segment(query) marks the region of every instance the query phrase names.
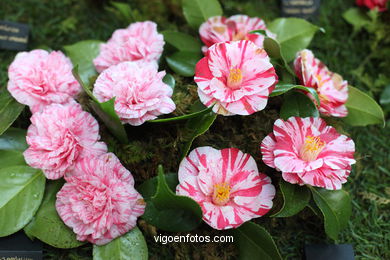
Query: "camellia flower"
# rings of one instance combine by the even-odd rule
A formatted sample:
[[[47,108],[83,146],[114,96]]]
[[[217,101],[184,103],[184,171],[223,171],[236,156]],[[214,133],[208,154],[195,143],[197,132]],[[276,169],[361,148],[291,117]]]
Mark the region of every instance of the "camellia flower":
[[[100,44],[100,54],[93,61],[98,72],[101,72],[111,66],[126,61],[138,61],[140,60],[148,62],[157,62],[163,51],[164,42],[163,35],[157,32],[157,24],[150,21],[143,22],[138,22],[131,24],[125,29],[119,29],[114,32],[111,38],[106,44]]]
[[[57,179],[63,176],[73,168],[76,161],[89,154],[98,154],[105,153],[107,149],[105,144],[101,142],[96,142],[100,139],[99,132],[99,127],[97,121],[88,113],[83,111],[80,105],[74,101],[65,105],[57,104],[46,106],[44,110],[33,114],[31,118],[32,123],[28,129],[27,135],[26,139],[29,147],[24,153],[25,161],[32,167],[42,169],[48,179]]]
[[[205,22],[200,26],[199,31],[200,36],[202,40],[206,46],[201,49],[206,52],[208,47],[211,47],[213,44],[228,41],[249,40],[253,42],[260,47],[263,47],[264,36],[260,34],[250,34],[251,31],[260,30],[264,30],[268,36],[274,38],[275,36],[274,34],[267,30],[266,26],[263,20],[257,17],[253,18],[249,17],[245,15],[235,15],[228,18],[221,16],[217,16],[211,17]]]
[[[266,106],[269,94],[272,92],[277,82],[277,76],[268,56],[264,49],[260,48],[250,41],[244,40],[224,43],[218,43],[209,48],[206,56],[197,63],[195,71],[195,81],[198,86],[198,92],[201,102],[209,107],[215,104],[212,111],[224,115],[249,115],[261,110]]]
[[[162,80],[165,75],[165,71],[158,72],[156,67],[153,63],[133,62],[124,62],[111,67],[100,74],[95,83],[93,93],[100,102],[105,102],[115,97],[115,110],[122,122],[131,124],[135,126],[143,124],[145,121],[155,119],[158,115],[171,113],[176,107],[171,98],[173,91],[171,87],[165,84]]]
[[[33,113],[42,110],[44,106],[54,103],[58,103],[63,104],[73,99],[73,97],[81,91],[81,87],[72,74],[72,62],[62,52],[58,51],[48,52],[44,50],[34,50],[30,52],[22,52],[17,54],[14,60],[9,67],[8,74],[9,79],[8,84],[8,90],[15,99],[20,103],[28,105]]]
[[[387,4],[388,0],[356,0],[356,4],[359,6],[364,6],[370,9],[374,9],[377,8],[379,12],[382,12],[387,10]]]
[[[80,160],[71,174],[65,177],[67,182],[57,194],[56,208],[59,215],[66,225],[73,229],[77,235],[77,239],[81,241],[87,240],[98,245],[103,245],[124,234],[136,226],[137,218],[144,213],[145,203],[142,197],[134,188],[134,181],[130,172],[125,168],[121,164],[117,157],[112,152],[98,156],[86,157]]]
[[[195,149],[180,163],[178,176],[179,178],[179,184],[176,191],[177,194],[190,197],[196,201],[202,208],[204,221],[212,227],[220,230],[224,229],[235,228],[247,221],[264,215],[271,209],[273,204],[272,200],[275,195],[275,189],[269,177],[259,172],[255,161],[249,154],[245,154],[236,148],[232,148],[217,150],[211,147],[201,147]]]
[[[351,165],[355,163],[354,156],[355,147],[354,143],[351,139],[344,135],[339,134],[333,127],[327,126],[325,121],[320,118],[309,118],[292,117],[285,121],[279,119],[275,121],[273,132],[262,141],[261,150],[265,164],[282,172],[283,179],[288,182],[301,185],[306,184],[333,190],[341,189],[342,183],[346,182],[351,170]]]
[[[331,72],[320,60],[316,59],[310,50],[304,50],[299,52],[294,62],[295,71],[301,82],[304,86],[313,88],[317,91],[320,101],[319,111],[324,115],[338,117],[346,117],[348,112],[345,104],[348,98],[348,84],[339,74]],[[312,94],[306,94],[312,99],[315,104],[316,102]]]

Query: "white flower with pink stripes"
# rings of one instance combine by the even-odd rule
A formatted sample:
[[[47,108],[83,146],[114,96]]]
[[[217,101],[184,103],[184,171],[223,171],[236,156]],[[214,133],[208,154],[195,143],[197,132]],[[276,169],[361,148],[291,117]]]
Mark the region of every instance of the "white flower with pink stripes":
[[[245,40],[249,40],[255,43],[258,47],[263,47],[264,36],[260,34],[250,34],[251,31],[260,30],[264,30],[269,37],[275,37],[275,35],[269,31],[268,31],[264,22],[262,19],[256,17],[252,18],[246,15],[235,15],[228,18],[221,16],[217,16],[211,17],[205,22],[200,26],[199,31],[200,36],[205,45],[202,49],[205,53],[209,47],[216,43],[231,41]]]
[[[76,166],[73,172],[65,177],[67,182],[57,194],[56,208],[59,215],[66,225],[70,227],[77,235],[77,239],[81,241],[87,240],[92,243],[99,245],[103,245],[124,234],[136,226],[137,218],[143,214],[145,209],[145,203],[142,197],[134,188],[134,179],[130,172],[122,166],[118,158],[113,153],[107,153],[98,157],[94,156],[83,158]]]
[[[157,68],[154,63],[136,62],[125,62],[112,66],[101,73],[94,84],[93,95],[101,102],[105,102],[115,97],[115,110],[123,123],[128,123],[135,126],[142,125],[145,121],[154,119],[161,114],[167,114],[173,112],[176,107],[171,98],[173,92],[172,88],[163,82],[162,80],[165,75],[165,71],[158,72]]]
[[[347,116],[348,112],[345,104],[348,98],[348,82],[344,80],[339,74],[330,71],[321,61],[314,57],[313,53],[309,50],[305,49],[298,53],[294,63],[295,71],[302,84],[307,87],[313,88],[317,91],[320,101],[319,111],[326,116],[343,117]],[[314,98],[310,93],[306,94],[316,103]]]
[[[210,47],[205,57],[200,60],[196,66],[194,79],[198,86],[198,94],[202,103],[209,107],[214,105],[213,111],[219,114],[226,115],[249,115],[261,110],[266,106],[269,94],[272,92],[277,82],[278,78],[267,54],[264,49],[260,48],[250,41],[244,40],[232,42],[218,43]]]
[[[236,148],[230,148],[219,150],[209,147],[200,147],[193,150],[181,163],[179,167],[179,184],[176,189],[177,194],[190,197],[196,201],[202,208],[204,221],[212,227],[220,230],[224,229],[235,228],[247,221],[264,215],[271,209],[273,204],[272,200],[275,195],[275,189],[269,177],[259,172],[255,161],[249,154],[245,154]]]
[[[355,146],[353,140],[344,135],[339,134],[332,126],[328,126],[323,119],[307,117],[308,118],[292,117],[285,121],[279,119],[275,121],[274,126],[273,133],[269,134],[261,143],[262,158],[265,164],[282,172],[283,179],[288,182],[302,185],[306,184],[331,190],[341,189],[342,184],[346,182],[351,170],[351,165],[355,163],[354,156]]]

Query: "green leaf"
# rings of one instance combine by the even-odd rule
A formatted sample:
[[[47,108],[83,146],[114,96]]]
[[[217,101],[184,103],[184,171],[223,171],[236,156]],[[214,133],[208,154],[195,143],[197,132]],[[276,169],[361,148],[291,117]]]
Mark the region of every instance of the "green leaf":
[[[24,107],[25,106],[19,103],[10,95],[8,91],[4,90],[0,92],[0,135],[2,135],[12,124],[19,116],[22,111],[23,111]]]
[[[105,245],[101,246],[93,245],[93,260],[107,260],[111,259],[120,260],[126,260],[130,259],[139,260],[148,260],[148,250],[146,242],[144,237],[142,233],[137,226],[130,231],[124,235],[115,239],[109,243]]]
[[[179,51],[191,52],[200,53],[202,45],[199,40],[190,35],[184,33],[172,31],[162,31],[161,34],[163,34],[164,38],[165,41],[174,47]]]
[[[213,112],[209,112],[201,116],[193,118],[187,121],[185,126],[184,137],[185,142],[182,149],[182,154],[181,159],[183,159],[188,153],[194,140],[199,136],[205,133],[211,126],[215,120],[217,116],[218,115]]]
[[[168,57],[166,57],[166,60],[169,66],[173,71],[179,75],[187,77],[191,77],[194,76],[195,71],[195,67],[197,63],[201,58],[201,54],[199,53],[189,52],[179,51]]]
[[[57,192],[60,190],[64,183],[62,179],[55,181],[50,181],[47,185],[42,203],[33,219],[24,229],[25,233],[31,238],[36,238],[49,245],[58,248],[74,248],[85,244],[85,242],[81,242],[76,239],[76,234],[67,226],[64,223],[60,218],[55,207],[56,197]]]
[[[123,143],[127,143],[128,141],[127,135],[123,125],[119,117],[116,113],[114,106],[115,101],[115,97],[105,102],[101,103],[96,99],[90,89],[86,87],[83,81],[80,77],[78,73],[78,68],[77,66],[73,68],[72,72],[74,76],[79,83],[92,100],[91,105],[95,112],[104,123],[110,131],[119,141]]]
[[[130,22],[131,22],[135,21],[132,10],[129,4],[115,1],[111,1],[110,3],[113,7],[115,9],[111,9],[109,8],[108,10],[112,11],[120,20],[128,24]]]
[[[311,198],[310,191],[306,186],[302,186],[294,184],[291,184],[285,181],[281,180],[279,184],[280,189],[282,193],[284,201],[283,206],[280,211],[272,215],[272,217],[289,217],[294,215],[298,213],[307,206]]]
[[[314,88],[311,88],[300,85],[291,84],[287,84],[280,82],[276,85],[276,86],[274,90],[270,95],[272,97],[280,95],[285,93],[293,89],[302,90],[306,92],[308,92],[315,98],[317,103],[320,104],[320,100],[316,91]]]
[[[15,233],[21,229],[31,220],[41,203],[45,186],[45,178],[43,174],[40,170],[34,169],[27,166],[13,166],[11,167],[0,169],[0,180],[1,178],[0,187],[1,192],[0,201],[0,237],[6,236]]]
[[[295,57],[296,53],[301,50],[306,48],[310,43],[314,35],[320,28],[310,23],[303,19],[297,18],[278,18],[272,22],[267,26],[269,30],[277,35],[277,40],[281,47],[281,53],[284,58],[288,62],[292,61]]]
[[[7,131],[0,136],[0,150],[13,150],[22,151],[22,152],[28,148],[28,146],[26,142],[26,134],[27,134],[26,130],[17,128],[9,128]]]
[[[175,78],[170,74],[166,74],[163,79],[163,82],[168,85],[173,89],[174,89],[175,85]]]
[[[147,122],[154,123],[162,123],[179,121],[189,119],[198,117],[211,112],[213,107],[214,106],[212,106],[199,111],[185,115],[169,118],[151,120]]]
[[[342,15],[345,20],[354,27],[354,31],[358,31],[363,27],[371,23],[371,21],[370,19],[364,11],[360,8],[358,8],[354,7],[349,9],[345,12]]]
[[[26,165],[23,154],[21,151],[5,150],[0,150],[0,169],[11,167],[11,166]]]
[[[347,226],[352,212],[351,199],[349,195],[346,191],[342,190],[328,190],[309,186],[311,190],[314,200],[316,204],[321,211],[324,217],[324,221],[325,231],[328,236],[334,240],[338,240],[337,239],[339,232]]]
[[[385,123],[384,114],[382,108],[369,96],[356,88],[349,86],[349,97],[345,105],[348,110],[348,116],[342,119],[347,123],[353,126],[364,126],[372,124],[379,124],[384,125]]]
[[[115,98],[111,99],[111,100],[101,103],[92,102],[92,107],[96,113],[99,117],[104,123],[113,135],[122,143],[126,143],[128,142],[128,138],[126,132],[122,123],[114,108]]]
[[[211,17],[216,16],[221,16],[223,13],[220,3],[216,0],[182,0],[183,8],[183,13],[189,25],[197,30],[201,24]]]
[[[168,175],[170,185],[168,185],[167,180],[163,172],[162,166],[159,166],[158,176],[154,178],[155,180],[144,183],[140,188],[140,192],[145,195],[146,205],[145,214],[141,217],[149,223],[164,231],[177,232],[191,231],[200,225],[202,217],[202,211],[199,205],[195,201],[188,197],[176,195],[171,189],[176,187],[175,182],[177,183],[177,177],[172,177],[175,175]],[[154,191],[156,193],[151,197],[149,197]]]
[[[137,191],[139,191],[145,200],[149,200],[150,199],[156,194],[158,182],[158,176],[156,176],[145,181],[140,185],[137,187]],[[165,179],[168,186],[171,190],[175,191],[178,184],[178,177],[177,173],[168,173],[166,174],[165,175]]]
[[[312,100],[304,94],[299,92],[290,92],[285,95],[284,102],[281,108],[280,113],[280,117],[285,120],[286,120],[290,117],[296,116],[299,117],[319,117],[319,113],[318,110]]]
[[[86,41],[81,41],[71,45],[64,46],[67,55],[72,61],[74,67],[78,66],[80,76],[83,82],[87,82],[87,85],[91,85],[90,78],[96,76],[97,74],[95,67],[93,63],[93,59],[97,57],[100,51],[100,44],[103,42],[96,40],[84,40]]]
[[[230,231],[234,235],[234,240],[239,250],[239,255],[238,259],[243,260],[261,259],[264,260],[283,260],[276,245],[273,239],[269,233],[265,229],[259,225],[252,222],[247,222],[238,228]]]
[[[389,105],[390,103],[390,85],[388,85],[383,91],[380,97],[380,104],[383,105]]]

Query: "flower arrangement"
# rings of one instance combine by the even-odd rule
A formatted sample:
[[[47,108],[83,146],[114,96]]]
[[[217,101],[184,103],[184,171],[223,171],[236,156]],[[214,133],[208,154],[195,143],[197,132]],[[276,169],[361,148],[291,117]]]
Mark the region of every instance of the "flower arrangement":
[[[250,247],[254,257],[282,258],[267,230],[255,222],[260,217],[291,217],[307,207],[322,215],[326,234],[335,241],[340,231],[347,225],[351,212],[351,199],[342,186],[353,174],[352,165],[356,162],[354,141],[341,129],[344,123],[356,126],[384,123],[383,111],[375,101],[363,92],[349,85],[345,79],[315,57],[315,52],[307,49],[314,34],[322,29],[304,20],[295,18],[280,18],[266,24],[262,19],[243,15],[224,17],[218,0],[194,2],[183,0],[183,11],[189,25],[200,32],[196,37],[175,31],[158,32],[156,23],[149,21],[132,23],[125,29],[118,29],[107,42],[84,41],[65,47],[65,52],[40,50],[19,53],[9,67],[8,91],[1,94],[9,101],[4,122],[0,123],[0,138],[9,142],[8,146],[0,144],[0,160],[6,162],[0,169],[4,183],[0,188],[5,195],[0,202],[0,236],[7,236],[22,229],[31,237],[60,248],[73,248],[88,242],[94,244],[94,259],[104,259],[101,255],[122,254],[116,244],[127,245],[129,240],[136,240],[133,246],[145,251],[146,243],[136,224],[139,218],[161,230],[171,232],[187,232],[196,229],[203,221],[212,228],[232,233],[241,252]],[[126,144],[131,133],[144,134],[140,128],[146,125],[160,126],[182,123],[188,128],[178,160],[177,174],[165,174],[162,166],[157,168],[158,175],[141,183],[135,183],[136,169],[128,170],[100,135],[99,128],[106,128],[119,143]],[[273,128],[258,146],[259,160],[237,147],[213,148],[213,143],[193,148],[194,139],[209,130],[216,118],[228,116],[245,117],[266,109],[271,99],[279,99],[279,118],[271,122]],[[171,73],[193,80],[199,100],[186,115],[170,116],[180,104],[173,98],[175,91],[175,78]],[[23,105],[30,106],[31,124],[26,131],[9,127],[23,110]],[[275,205],[276,192],[283,196],[283,205]],[[268,249],[257,237],[271,241],[272,247]],[[7,213],[11,211],[22,213],[16,219]],[[266,173],[259,171],[258,165],[268,166]],[[201,16],[197,11],[207,7],[209,11]],[[51,232],[52,224],[58,232]],[[147,259],[147,250],[141,259]]]

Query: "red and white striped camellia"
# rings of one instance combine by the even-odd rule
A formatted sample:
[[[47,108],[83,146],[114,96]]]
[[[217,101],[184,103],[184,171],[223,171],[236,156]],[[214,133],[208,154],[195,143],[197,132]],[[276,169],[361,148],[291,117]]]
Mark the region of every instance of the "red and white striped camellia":
[[[210,108],[214,103],[213,111],[219,114],[226,115],[249,115],[261,110],[266,106],[269,94],[273,91],[278,78],[267,54],[264,49],[259,47],[250,41],[243,40],[231,42],[218,43],[209,48],[206,56],[197,63],[195,71],[195,81],[198,86],[198,92],[201,102]]]
[[[275,37],[275,35],[269,31],[267,29],[264,21],[256,16],[252,18],[246,15],[235,15],[228,18],[221,16],[217,16],[211,17],[205,22],[200,26],[199,31],[200,36],[205,45],[202,49],[205,53],[209,47],[216,43],[231,41],[245,40],[249,40],[255,43],[258,47],[263,47],[264,36],[260,34],[250,34],[251,31],[260,30],[264,30],[269,37]]]
[[[262,158],[265,164],[282,172],[283,179],[288,182],[301,185],[306,184],[333,190],[341,189],[342,183],[346,182],[351,170],[351,165],[355,163],[354,156],[355,146],[353,140],[344,135],[339,134],[332,126],[328,126],[324,120],[320,118],[309,118],[292,117],[285,121],[279,119],[275,121],[273,132],[262,141],[261,146]]]
[[[345,104],[348,98],[348,82],[344,80],[339,74],[329,71],[326,65],[316,58],[311,51],[306,49],[298,53],[294,63],[295,71],[302,84],[307,87],[314,88],[318,93],[320,101],[319,111],[326,116],[345,117],[348,112]],[[316,101],[312,95],[308,93],[308,95],[316,104]]]
[[[196,201],[202,208],[204,221],[212,227],[219,230],[224,229],[234,228],[239,226],[250,219],[262,216],[268,212],[272,207],[272,200],[275,194],[275,189],[269,177],[259,172],[255,160],[248,154],[246,154],[235,148],[230,148],[219,150],[209,147],[200,147],[193,150],[181,163],[179,167],[179,184],[177,187],[177,194],[190,197]]]

